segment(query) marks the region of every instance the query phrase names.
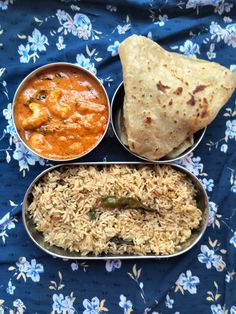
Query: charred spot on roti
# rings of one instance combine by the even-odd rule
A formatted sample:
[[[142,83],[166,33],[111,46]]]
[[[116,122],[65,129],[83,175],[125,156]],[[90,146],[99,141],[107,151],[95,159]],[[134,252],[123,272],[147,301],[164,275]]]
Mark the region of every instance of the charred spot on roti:
[[[135,149],[135,145],[132,141],[131,146],[134,150]]]
[[[150,116],[147,116],[145,119],[145,123],[149,125],[151,124],[152,120]]]
[[[173,100],[171,99],[168,104],[170,107],[173,103]]]
[[[203,103],[201,107],[202,109],[201,113],[200,114],[201,118],[204,118],[208,116],[208,107],[209,105],[206,98],[204,96],[203,101]]]
[[[194,106],[196,102],[194,97],[191,93],[190,95],[191,97],[190,98],[187,102],[188,105]]]
[[[202,113],[201,111],[201,118],[205,118],[208,114],[208,113],[205,109]]]
[[[166,85],[162,84],[162,83],[160,80],[156,85],[158,89],[159,90],[164,93],[166,93],[166,89],[170,89],[170,87]]]
[[[174,94],[177,95],[181,95],[183,91],[183,88],[182,87],[178,87],[175,91]]]
[[[196,87],[193,92],[193,94],[203,91],[207,86],[208,85],[200,85],[196,86]]]

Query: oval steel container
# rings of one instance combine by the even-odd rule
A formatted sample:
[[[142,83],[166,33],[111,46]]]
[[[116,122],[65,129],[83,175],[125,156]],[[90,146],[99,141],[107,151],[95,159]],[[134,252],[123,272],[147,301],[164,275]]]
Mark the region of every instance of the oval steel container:
[[[24,226],[29,236],[37,246],[47,253],[61,258],[74,259],[91,259],[95,260],[108,259],[127,259],[142,258],[146,259],[155,258],[166,258],[175,257],[189,251],[192,247],[196,245],[203,235],[207,227],[209,210],[208,207],[208,197],[201,183],[191,172],[179,165],[167,163],[165,164],[173,167],[177,170],[185,173],[192,182],[196,190],[196,198],[198,206],[202,212],[202,220],[198,229],[192,232],[191,237],[187,241],[180,245],[180,249],[173,254],[169,255],[163,255],[159,256],[153,255],[146,255],[142,256],[136,255],[101,255],[97,256],[93,255],[82,256],[76,252],[72,252],[56,246],[51,246],[44,241],[42,233],[36,230],[35,226],[31,218],[27,212],[27,208],[32,201],[32,194],[31,192],[34,186],[44,175],[53,170],[63,166],[70,167],[84,165],[82,166],[98,165],[102,166],[119,164],[120,165],[146,165],[151,167],[155,165],[154,163],[134,162],[90,162],[88,163],[69,163],[57,165],[47,169],[37,176],[29,186],[25,194],[23,202],[23,209],[22,213]]]
[[[32,152],[42,158],[44,158],[50,160],[59,162],[70,161],[83,157],[89,153],[97,147],[104,137],[108,129],[110,121],[110,103],[109,98],[105,89],[102,83],[101,82],[94,74],[80,66],[75,64],[64,62],[58,62],[56,63],[52,63],[44,65],[36,69],[27,75],[20,84],[17,89],[14,96],[13,101],[12,111],[13,123],[15,130],[18,136],[24,145]],[[71,158],[66,159],[66,158],[61,159],[53,158],[49,158],[39,154],[30,147],[25,142],[21,137],[16,126],[15,119],[14,111],[16,99],[18,95],[21,91],[24,86],[27,82],[29,80],[36,75],[48,69],[58,67],[56,66],[64,67],[73,68],[88,74],[90,76],[98,83],[104,92],[105,96],[106,96],[108,111],[108,118],[106,127],[103,134],[97,143],[93,146],[87,151],[81,154]]]
[[[111,122],[113,130],[114,133],[120,143],[128,152],[137,157],[143,160],[147,161],[161,164],[162,163],[170,162],[174,162],[184,157],[188,154],[190,153],[198,146],[202,139],[205,133],[206,129],[206,128],[203,129],[199,131],[194,134],[194,144],[181,154],[178,156],[174,158],[169,158],[169,159],[164,157],[159,160],[150,160],[131,151],[122,138],[121,121],[123,114],[124,89],[123,82],[121,82],[119,86],[117,88],[113,96],[111,103]]]

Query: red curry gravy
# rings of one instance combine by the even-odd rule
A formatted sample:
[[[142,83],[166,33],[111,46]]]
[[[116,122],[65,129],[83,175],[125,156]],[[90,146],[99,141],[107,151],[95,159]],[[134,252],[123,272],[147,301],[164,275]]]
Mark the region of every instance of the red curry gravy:
[[[57,67],[42,71],[26,82],[22,89],[19,91],[15,101],[14,116],[17,129],[21,137],[28,146],[40,155],[46,158],[61,159],[69,159],[80,155],[86,152],[96,145],[104,133],[108,123],[108,102],[104,90],[92,76],[82,70],[74,68],[69,68],[65,66],[57,66]]]

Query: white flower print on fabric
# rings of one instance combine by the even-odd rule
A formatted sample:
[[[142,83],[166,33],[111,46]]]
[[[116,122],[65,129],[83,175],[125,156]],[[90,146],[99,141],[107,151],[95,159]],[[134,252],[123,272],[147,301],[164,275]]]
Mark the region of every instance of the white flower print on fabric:
[[[231,192],[236,193],[236,180],[235,169],[229,168],[228,169],[231,173],[230,177],[230,181],[231,189],[230,187]]]
[[[46,51],[46,46],[50,45],[49,44],[48,39],[44,34],[43,36],[39,30],[35,28],[32,33],[32,35],[29,35],[27,44],[25,46],[22,44],[18,46],[18,52],[20,56],[20,62],[23,63],[27,63],[32,59],[34,63],[38,57],[39,59],[39,56],[37,52],[41,52]]]
[[[169,297],[169,294],[167,294],[166,297],[165,304],[167,308],[172,309],[173,308],[174,300]]]
[[[177,287],[178,286],[181,286],[183,289],[184,290],[188,291],[191,294],[196,294],[197,292],[197,284],[201,283],[200,282],[199,277],[195,276],[193,276],[191,270],[187,270],[186,273],[181,273],[179,277],[176,282]]]
[[[230,314],[236,314],[236,306],[232,306],[230,310]]]
[[[3,131],[6,133],[10,134],[12,136],[16,136],[16,132],[13,124],[12,113],[12,105],[10,102],[7,107],[8,108],[3,109],[3,115],[7,121],[7,126],[5,130]]]
[[[225,277],[225,282],[229,283],[234,280],[234,275],[235,277],[236,273],[235,271],[230,272],[228,271]]]
[[[31,166],[36,164],[36,162],[39,162],[40,165],[44,165],[45,164],[45,160],[42,158],[38,156],[26,148],[22,142],[18,139],[17,139],[16,143],[15,141],[16,148],[13,154],[13,158],[18,161],[20,169],[20,171],[27,170],[29,171],[29,165],[31,165]]]
[[[211,270],[212,266],[218,271],[223,271],[226,265],[222,258],[222,256],[215,254],[214,250],[209,249],[206,245],[201,245],[201,252],[198,256],[198,259],[200,263],[206,264],[206,268]]]
[[[30,263],[28,263],[26,271],[26,276],[32,279],[33,282],[39,282],[40,280],[40,273],[42,273],[44,272],[44,268],[43,265],[39,264],[37,264],[35,259],[32,259]]]
[[[8,9],[8,5],[11,4],[13,4],[15,0],[0,0],[0,10],[7,10]]]
[[[37,52],[35,51],[43,52],[41,51],[46,51],[46,46],[44,45],[49,45],[47,37],[45,35],[41,35],[40,31],[38,29],[34,29],[31,36],[28,36],[28,42],[30,45],[31,50]]]
[[[63,36],[59,36],[58,38],[58,42],[56,44],[58,50],[61,50],[66,48],[66,45],[64,44],[64,40]]]
[[[211,308],[212,314],[224,314],[225,312],[223,308],[222,308],[220,304],[215,305],[214,303],[212,306],[211,304]]]
[[[92,29],[92,25],[90,20],[88,16],[84,14],[80,13],[76,13],[73,18],[70,14],[63,10],[57,10],[56,15],[61,26],[57,29],[58,33],[62,33],[66,35],[70,33],[75,36],[76,36],[81,39],[86,40],[88,40],[92,35],[92,39],[99,39],[100,32]]]
[[[216,217],[222,217],[219,215],[217,215],[218,207],[214,202],[210,201],[209,204],[209,211],[208,222],[208,226],[214,225],[213,226],[213,228],[215,223],[219,228],[219,221],[218,223]]]
[[[4,32],[4,31],[1,25],[0,26],[0,34],[1,36]],[[4,46],[2,45],[4,44],[0,42],[0,47]],[[0,68],[0,70],[1,71],[2,68]],[[1,76],[1,72],[0,72],[0,76]]]
[[[220,147],[220,151],[224,153],[226,153],[228,150],[228,145],[226,144],[222,144]]]
[[[230,64],[230,69],[236,76],[236,64],[232,64],[231,66]]]
[[[59,295],[57,294],[53,294],[53,304],[52,306],[54,313],[59,314],[63,313],[68,314],[73,314],[75,313],[75,309],[73,305],[74,301],[75,301],[75,297],[73,297],[73,293],[69,296],[65,296],[64,298],[64,295],[60,293]]]
[[[219,5],[215,8],[214,12],[220,14],[218,15],[222,15],[225,11],[225,13],[229,13],[233,7],[233,5],[234,4],[230,3],[224,1],[220,1]]]
[[[205,178],[204,177],[201,181],[204,187],[207,191],[212,192],[212,191],[214,187],[214,181],[213,179],[209,179],[209,180]]]
[[[23,314],[26,310],[26,306],[25,306],[23,301],[21,299],[17,299],[13,302],[13,306],[16,308],[17,312],[15,313],[19,314]]]
[[[84,54],[80,53],[81,54],[77,54],[76,59],[76,64],[77,64],[85,69],[89,71],[95,75],[96,75],[97,71],[95,67],[95,65],[90,59],[85,57]]]
[[[192,153],[178,161],[178,165],[179,164],[186,168],[195,175],[197,176],[201,174],[203,171],[203,163],[201,162],[201,158],[197,156],[198,157],[193,157],[193,155]]]
[[[30,262],[24,257],[20,257],[16,263],[16,267],[12,266],[11,266],[7,269],[10,271],[14,271],[14,277],[15,275],[17,280],[18,280],[22,277],[25,282],[27,281],[27,278],[32,278],[30,279],[34,282],[39,282],[40,280],[40,273],[41,275],[44,271],[44,268],[42,264],[37,264],[36,260],[34,259],[33,258]]]
[[[121,268],[121,260],[107,260],[105,266],[105,267],[107,271],[108,272],[112,272],[116,270],[117,269]]]
[[[30,60],[30,46],[28,43],[25,47],[22,43],[18,48],[18,52],[20,56],[20,62],[23,63],[28,63]]]
[[[9,212],[8,211],[0,220],[0,236],[2,240],[2,241],[5,245],[6,239],[6,237],[8,237],[7,231],[15,228],[15,222],[17,222],[17,219],[13,217],[11,217]]]
[[[200,54],[200,46],[198,44],[194,43],[190,40],[186,40],[184,43],[184,44],[179,47],[179,51],[183,53],[185,55],[189,56],[196,57],[196,54]]]
[[[233,120],[227,120],[226,124],[226,128],[225,132],[226,140],[229,138],[230,139],[235,139],[236,141],[236,121],[235,119]]]
[[[83,314],[99,314],[103,312],[104,311],[108,311],[108,310],[105,306],[104,308],[105,300],[101,300],[101,302],[98,297],[93,297],[91,301],[87,300],[89,299],[84,299],[83,301],[83,305],[85,309],[83,312]]]
[[[87,56],[84,56],[86,55],[82,53],[78,53],[76,57],[76,64],[77,64],[86,69],[95,75],[97,74],[97,70],[95,66],[95,62],[99,62],[103,60],[102,58],[98,56],[99,52],[94,48],[95,49],[90,50],[88,46],[86,44],[86,52]]]
[[[72,271],[76,271],[80,268],[79,267],[78,263],[71,263],[71,267]]]
[[[127,15],[123,25],[120,25],[120,24],[111,32],[114,33],[117,29],[118,33],[118,34],[122,35],[129,31],[131,28],[130,18],[129,15]]]
[[[6,292],[11,295],[13,295],[16,288],[13,284],[12,286],[12,283],[11,278],[8,283],[8,287],[6,288]]]
[[[211,46],[210,47],[208,53],[207,51],[207,56],[209,60],[216,58],[216,53],[214,52],[215,48],[215,44],[213,43],[209,45]]]
[[[234,47],[235,48],[236,46],[236,23],[230,24],[229,24],[224,28],[220,26],[217,22],[212,21],[210,27],[211,39],[216,39],[217,42],[220,42],[222,39],[226,45]]]
[[[158,15],[158,20],[153,24],[156,24],[161,27],[165,26],[165,24],[168,20],[168,16],[165,14],[163,15]]]
[[[236,232],[235,230],[234,234],[230,239],[229,243],[234,245],[235,249],[236,247]]]
[[[120,44],[120,42],[119,41],[115,41],[113,45],[109,45],[107,49],[108,52],[112,52],[111,53],[112,56],[116,56],[118,55],[118,51]]]
[[[199,6],[204,6],[208,5],[217,6],[221,3],[221,0],[188,0],[187,4],[186,5],[186,9],[192,9],[190,8],[194,9]]]
[[[129,299],[128,301],[127,298],[122,294],[121,296],[120,294],[120,299],[119,306],[124,309],[124,314],[131,314],[132,310],[133,311],[132,307],[133,307],[132,303]]]
[[[225,24],[230,23],[232,22],[232,19],[229,17],[225,16],[223,18],[224,23],[227,23]]]
[[[84,272],[86,272],[88,267],[90,266],[85,262],[78,263],[76,260],[76,262],[72,262],[71,265],[72,272],[73,271],[78,271],[79,267],[81,270],[82,268]]]
[[[80,7],[76,5],[71,4],[73,5],[70,6],[71,10],[76,11],[80,11]]]
[[[113,5],[107,4],[106,7],[106,9],[110,11],[111,12],[116,12],[117,11],[117,7]]]
[[[149,16],[153,23],[154,24],[160,26],[158,27],[163,27],[168,20],[168,15],[164,14],[162,15],[156,12],[158,11],[151,9],[149,10],[150,14]]]

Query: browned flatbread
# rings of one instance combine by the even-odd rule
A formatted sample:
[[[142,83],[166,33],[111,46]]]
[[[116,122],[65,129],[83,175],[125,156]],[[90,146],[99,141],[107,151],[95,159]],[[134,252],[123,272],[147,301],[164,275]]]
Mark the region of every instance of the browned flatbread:
[[[228,100],[232,94],[236,86],[236,76],[228,69],[216,63],[188,57],[183,55],[166,51],[153,41],[145,37],[134,35],[124,41],[120,46],[119,50],[123,71],[125,93],[124,108],[124,118],[128,141],[128,145],[131,151],[150,160],[157,160],[171,152],[197,131],[203,128],[213,121],[219,111]]]

